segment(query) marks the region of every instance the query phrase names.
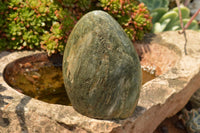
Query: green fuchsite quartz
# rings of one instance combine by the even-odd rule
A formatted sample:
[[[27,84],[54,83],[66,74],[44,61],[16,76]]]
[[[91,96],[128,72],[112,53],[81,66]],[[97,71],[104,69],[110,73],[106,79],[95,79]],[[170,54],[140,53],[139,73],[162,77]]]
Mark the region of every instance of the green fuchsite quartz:
[[[75,26],[70,35],[65,50],[63,60],[63,76],[66,90],[72,105],[76,111],[82,114],[93,118],[104,119],[124,119],[132,115],[137,104],[139,96],[141,85],[142,76],[141,71],[140,61],[131,41],[118,23],[108,13],[101,11],[92,11],[82,17]]]

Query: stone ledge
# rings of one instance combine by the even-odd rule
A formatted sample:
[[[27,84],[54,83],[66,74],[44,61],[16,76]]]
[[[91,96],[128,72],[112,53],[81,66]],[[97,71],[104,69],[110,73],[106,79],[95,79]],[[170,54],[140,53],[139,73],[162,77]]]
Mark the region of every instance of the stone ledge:
[[[142,88],[138,105],[133,116],[127,119],[118,121],[99,120],[86,117],[76,112],[71,106],[67,106],[50,104],[28,97],[16,91],[6,84],[3,78],[3,71],[6,65],[15,59],[36,53],[40,51],[35,52],[31,51],[13,52],[12,53],[5,51],[0,53],[0,60],[1,64],[0,69],[0,132],[22,132],[20,131],[28,132],[71,132],[121,132],[119,133],[128,132],[149,133],[153,132],[160,123],[166,118],[172,116],[182,109],[192,95],[200,86],[200,37],[200,32],[191,31],[187,31],[188,41],[187,49],[188,51],[188,55],[184,55],[184,40],[183,35],[179,35],[178,32],[174,32],[170,31],[159,34],[152,38],[151,44],[148,46],[151,51],[150,55],[156,54],[158,58],[163,58],[162,61],[169,60],[166,55],[162,55],[162,53],[155,53],[156,49],[153,44],[158,44],[162,47],[166,47],[175,53],[177,59],[172,63],[165,63],[168,64],[172,64],[169,69],[160,68],[167,71],[155,79],[144,84]],[[147,51],[144,55],[149,53]]]

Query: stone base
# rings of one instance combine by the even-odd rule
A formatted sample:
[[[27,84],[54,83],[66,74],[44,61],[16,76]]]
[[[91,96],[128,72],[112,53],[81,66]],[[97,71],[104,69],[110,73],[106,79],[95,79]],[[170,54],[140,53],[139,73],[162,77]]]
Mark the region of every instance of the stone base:
[[[30,51],[14,52],[9,52],[5,51],[0,53],[0,63],[1,61],[0,70],[0,132],[4,133],[21,132],[72,132],[112,132],[121,133],[125,132],[144,133],[152,133],[161,122],[166,118],[174,115],[184,107],[192,95],[200,86],[200,32],[191,31],[187,31],[187,37],[188,41],[187,48],[188,55],[185,55],[184,50],[184,37],[176,32],[171,31],[158,34],[151,38],[151,42],[146,44],[141,43],[136,45],[140,52],[143,48],[141,65],[154,65],[160,69],[160,73],[158,77],[144,84],[142,88],[138,105],[133,116],[125,120],[113,121],[93,119],[89,118],[78,113],[70,106],[50,104],[28,97],[16,91],[6,84],[3,78],[3,70],[7,64],[14,60],[37,52]]]

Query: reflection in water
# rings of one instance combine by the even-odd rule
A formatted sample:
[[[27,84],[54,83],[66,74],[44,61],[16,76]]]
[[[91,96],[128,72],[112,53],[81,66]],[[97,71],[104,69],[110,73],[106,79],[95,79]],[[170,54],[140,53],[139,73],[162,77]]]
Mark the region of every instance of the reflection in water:
[[[17,73],[10,78],[7,79],[10,85],[20,92],[36,99],[44,101],[49,103],[53,103],[65,105],[69,105],[71,103],[70,102],[67,96],[63,81],[62,72],[61,66],[54,66],[49,64],[44,66],[37,68],[32,69],[34,68],[29,69],[27,68],[19,73]]]
[[[144,84],[149,81],[155,78],[155,76],[156,78],[155,73],[150,74],[152,73],[147,71],[142,70],[142,76],[143,80],[142,78],[142,84]]]

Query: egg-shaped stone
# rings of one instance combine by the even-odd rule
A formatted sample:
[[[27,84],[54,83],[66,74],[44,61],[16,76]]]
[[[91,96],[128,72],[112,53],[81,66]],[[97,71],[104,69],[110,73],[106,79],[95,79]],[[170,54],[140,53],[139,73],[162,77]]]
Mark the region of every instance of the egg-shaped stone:
[[[133,113],[138,101],[141,85],[141,79],[142,81],[140,61],[131,41],[116,20],[107,13],[103,11],[92,11],[83,16],[76,24],[70,35],[64,52],[63,61],[63,74],[65,87],[70,100],[75,110],[80,113],[89,117],[101,119],[123,119],[128,117],[133,114]]]

